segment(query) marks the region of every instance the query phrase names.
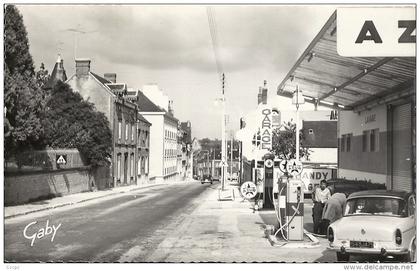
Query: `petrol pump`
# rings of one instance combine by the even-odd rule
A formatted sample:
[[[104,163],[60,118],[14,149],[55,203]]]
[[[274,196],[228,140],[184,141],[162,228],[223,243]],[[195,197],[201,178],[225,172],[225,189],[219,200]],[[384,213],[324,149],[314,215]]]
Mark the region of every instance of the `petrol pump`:
[[[263,208],[264,196],[264,182],[265,180],[264,175],[265,177],[264,168],[264,161],[262,160],[254,160],[253,163],[253,180],[256,185],[257,189],[257,194],[255,198],[255,201],[256,209],[261,209]]]
[[[280,162],[280,167],[279,167],[283,174],[278,180],[277,185],[278,189],[277,208],[276,212],[279,224],[279,228],[276,233],[281,232],[283,239],[291,241],[303,241],[303,226],[304,204],[304,186],[301,180],[300,175],[303,169],[302,164],[298,161],[292,160],[286,162],[287,168],[284,161]]]
[[[264,158],[264,200],[263,207],[266,208],[274,208],[273,188],[274,166],[274,155],[270,153],[265,155],[264,154],[263,160]]]

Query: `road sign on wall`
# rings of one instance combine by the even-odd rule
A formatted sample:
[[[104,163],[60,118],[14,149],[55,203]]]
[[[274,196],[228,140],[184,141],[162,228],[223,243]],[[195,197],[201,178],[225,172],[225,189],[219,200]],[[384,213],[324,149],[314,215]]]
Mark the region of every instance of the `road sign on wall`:
[[[59,165],[63,165],[67,164],[67,155],[56,155],[56,163]]]

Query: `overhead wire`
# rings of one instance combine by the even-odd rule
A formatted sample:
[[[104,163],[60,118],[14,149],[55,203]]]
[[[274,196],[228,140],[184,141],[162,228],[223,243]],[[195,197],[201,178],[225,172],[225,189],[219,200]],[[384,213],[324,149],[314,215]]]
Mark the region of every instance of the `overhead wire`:
[[[214,56],[215,57],[216,67],[219,78],[221,78],[221,77],[223,73],[223,68],[220,60],[219,47],[218,34],[217,29],[217,25],[214,14],[213,15],[213,10],[211,6],[207,6],[206,10],[208,19],[209,28],[212,44]]]

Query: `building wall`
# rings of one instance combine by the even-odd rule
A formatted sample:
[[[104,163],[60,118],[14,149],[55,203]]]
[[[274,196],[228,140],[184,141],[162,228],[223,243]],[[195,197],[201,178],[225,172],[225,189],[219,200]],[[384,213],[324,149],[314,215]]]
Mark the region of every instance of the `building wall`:
[[[319,163],[337,163],[338,156],[337,152],[337,148],[309,148],[310,154],[308,162]]]
[[[137,132],[135,128],[133,139],[131,139],[131,126],[137,123],[130,119],[129,115],[136,116],[137,110],[134,104],[128,103],[117,97],[108,90],[91,75],[78,77],[74,75],[66,82],[71,86],[73,90],[79,93],[87,101],[93,103],[97,111],[104,113],[108,120],[112,134],[113,140],[113,145],[111,170],[111,174],[114,186],[134,184],[137,182],[136,168],[137,162],[137,152],[136,148]],[[125,137],[126,131],[125,126],[128,122],[130,126],[129,137],[126,141]],[[121,136],[119,133],[119,121],[121,121]]]
[[[75,75],[70,78],[67,82],[71,87],[74,91],[80,93],[84,100],[88,101],[94,104],[96,109],[100,112],[104,113],[112,126],[112,115],[111,108],[112,98],[112,94],[108,92],[103,88],[98,81],[91,76],[83,77],[76,77]]]
[[[93,178],[89,173],[88,169],[71,169],[69,170],[62,170],[47,172],[36,172],[29,174],[22,174],[11,176],[6,176],[5,179],[4,193],[5,197],[5,205],[10,205],[21,204],[33,201],[60,196],[88,191],[90,191],[91,187],[90,183]]]
[[[149,178],[150,145],[150,125],[140,121],[137,124],[138,133],[137,148],[138,161],[137,162],[137,179],[138,183],[142,183],[143,184],[149,182]]]
[[[113,132],[114,142],[114,153],[113,164],[114,180],[115,186],[135,184],[137,183],[137,176],[136,172],[137,162],[137,112],[135,107],[132,107],[121,101],[115,103],[114,118],[113,117],[114,125]]]
[[[339,162],[338,177],[342,178],[364,180],[366,179],[375,182],[386,183],[387,177],[388,142],[387,135],[387,110],[385,105],[381,105],[370,110],[357,113],[350,111],[339,111],[339,118],[338,139],[339,143]],[[363,150],[363,131],[378,130],[378,139],[376,151]],[[350,135],[350,149],[347,151],[346,140],[343,136]]]
[[[164,126],[164,170],[164,179],[171,179],[175,178],[178,174],[178,141],[177,143],[178,135],[178,123],[174,121],[167,117],[165,117]]]
[[[163,172],[164,147],[164,118],[163,111],[161,114],[142,112],[141,113],[146,120],[152,124],[150,128],[150,144],[149,165],[149,179],[159,181],[163,180],[164,175]]]

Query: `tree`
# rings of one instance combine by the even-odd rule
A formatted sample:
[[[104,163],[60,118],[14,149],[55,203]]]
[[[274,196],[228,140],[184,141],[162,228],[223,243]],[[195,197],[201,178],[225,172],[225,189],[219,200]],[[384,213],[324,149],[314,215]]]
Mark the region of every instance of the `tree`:
[[[296,124],[292,123],[290,121],[283,124],[284,130],[280,130],[280,128],[275,129],[273,132],[272,147],[272,151],[275,155],[281,159],[287,160],[296,158]],[[310,154],[309,148],[303,147],[304,143],[304,137],[302,131],[300,131],[299,136],[300,141],[299,154],[300,158],[304,157],[304,158],[308,159]]]
[[[4,25],[4,92],[5,114],[5,155],[7,159],[19,152],[29,149],[43,147],[39,144],[42,141],[43,131],[40,118],[43,110],[42,90],[37,87],[34,75],[34,67],[32,58],[29,52],[29,45],[25,28],[22,17],[14,5],[7,5],[5,10]]]
[[[48,82],[50,78],[50,76],[48,72],[49,71],[45,69],[44,63],[41,63],[40,70],[36,72],[36,82],[38,87],[40,88],[44,88]]]
[[[8,69],[11,74],[18,73],[23,75],[34,76],[34,66],[32,58],[29,51],[29,44],[26,29],[24,25],[23,19],[21,15],[15,6],[11,5],[7,5],[5,10],[4,19],[4,49],[5,65]]]
[[[111,157],[112,143],[112,136],[108,121],[106,117],[103,113],[96,111],[94,105],[84,100],[79,93],[74,92],[68,84],[58,81],[53,88],[46,106],[45,117],[42,124],[45,128],[45,143],[52,148],[77,148],[86,163],[93,166],[108,165]]]

